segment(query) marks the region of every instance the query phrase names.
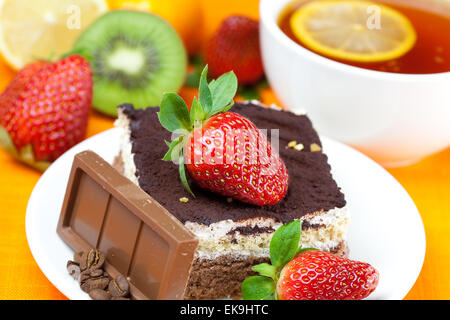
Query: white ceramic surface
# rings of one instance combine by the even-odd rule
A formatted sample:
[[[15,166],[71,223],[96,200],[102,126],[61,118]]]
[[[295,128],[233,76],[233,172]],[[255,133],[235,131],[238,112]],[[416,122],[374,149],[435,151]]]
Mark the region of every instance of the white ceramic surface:
[[[278,27],[277,20],[281,11],[292,0],[260,0],[261,45],[266,74],[271,86],[286,107],[295,110],[306,110],[320,133],[354,146],[387,167],[415,162],[428,155],[450,146],[450,72],[437,74],[417,75],[395,74],[368,70],[345,65],[320,56],[300,46],[286,36]],[[450,5],[448,11],[450,16]]]
[[[380,271],[380,285],[369,299],[402,299],[413,285],[422,267],[425,251],[425,234],[420,216],[413,202],[401,185],[381,167],[360,153],[338,142],[322,137],[324,151],[328,154],[335,178],[345,194],[352,217],[349,235],[350,257],[359,260],[369,262]],[[114,128],[84,141],[67,152],[52,164],[37,183],[29,200],[26,216],[26,232],[29,245],[34,258],[46,277],[64,294],[71,299],[88,299],[88,295],[81,291],[76,281],[67,274],[66,263],[73,255],[73,251],[56,235],[56,228],[74,155],[88,149],[96,152],[110,163],[119,151],[119,131]]]

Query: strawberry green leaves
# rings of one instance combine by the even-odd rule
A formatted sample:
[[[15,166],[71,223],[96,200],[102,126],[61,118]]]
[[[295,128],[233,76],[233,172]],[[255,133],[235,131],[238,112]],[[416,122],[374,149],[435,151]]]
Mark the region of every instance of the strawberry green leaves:
[[[207,115],[209,114],[212,108],[213,104],[213,100],[211,90],[208,84],[207,80],[207,76],[208,66],[206,66],[202,72],[200,79],[199,86],[199,101],[206,116]]]
[[[290,261],[299,253],[309,250],[316,250],[311,248],[303,248],[299,245],[301,236],[301,220],[296,220],[278,228],[272,237],[270,245],[270,256],[271,264],[264,263],[255,266],[251,269],[260,275],[247,278],[242,284],[242,295],[244,300],[257,300],[276,299],[276,287],[280,273],[284,266]]]
[[[173,132],[181,130],[192,131],[195,121],[205,121],[210,117],[218,113],[227,111],[233,104],[233,99],[236,93],[238,85],[236,75],[232,72],[227,73],[216,79],[208,83],[207,78],[208,66],[206,66],[201,74],[199,86],[199,98],[194,98],[190,111],[182,98],[178,95],[174,93],[166,93],[163,97],[158,115],[159,120],[162,126],[169,131]]]
[[[161,124],[164,128],[171,132],[179,131],[183,129],[189,131],[190,131],[192,127],[189,112],[186,104],[181,97],[174,93],[168,93],[163,96],[161,104],[160,112],[158,112],[158,117]]]
[[[167,93],[163,96],[158,114],[158,118],[162,126],[169,131],[183,135],[178,137],[168,144],[169,150],[163,158],[166,161],[172,161],[177,160],[179,165],[180,178],[187,191],[193,195],[186,178],[184,163],[184,150],[188,135],[203,122],[212,116],[218,113],[227,111],[233,104],[233,99],[236,93],[238,85],[236,75],[232,72],[227,73],[216,79],[208,83],[207,79],[208,67],[207,65],[201,73],[199,84],[199,98],[194,98],[189,112],[187,105],[179,95],[172,93]]]
[[[180,138],[175,139],[171,142],[167,142],[166,140],[166,144],[168,145],[169,149],[168,151],[163,158],[164,161],[171,161],[177,159],[181,149],[182,145],[183,137],[178,137]]]
[[[187,180],[185,170],[184,161],[184,157],[183,152],[181,149],[179,156],[179,172],[182,183],[186,190],[194,197],[196,197],[195,196],[190,187]]]
[[[191,108],[190,113],[190,115],[191,123],[195,125],[195,122],[198,121],[202,121],[205,117],[205,115],[201,105],[197,99],[197,97],[194,97]]]
[[[233,104],[233,99],[237,91],[238,85],[237,78],[233,72],[229,72],[224,74],[215,80],[212,80],[208,85],[207,80],[207,76],[208,66],[206,66],[201,74],[199,86],[199,100],[206,117],[206,119],[218,113],[227,111]]]
[[[236,93],[237,89],[237,85],[236,76],[231,72],[224,74],[216,80],[211,81],[209,85],[210,90],[212,94],[213,99],[212,108],[208,116],[211,116],[219,112],[223,112],[229,109],[233,104],[233,98]]]
[[[171,142],[166,142],[169,148],[168,152],[165,155],[162,160],[167,161],[171,161],[178,160],[180,178],[185,189],[194,197],[195,197],[188,183],[185,171],[184,162],[183,146],[183,142],[184,136],[181,136]]]

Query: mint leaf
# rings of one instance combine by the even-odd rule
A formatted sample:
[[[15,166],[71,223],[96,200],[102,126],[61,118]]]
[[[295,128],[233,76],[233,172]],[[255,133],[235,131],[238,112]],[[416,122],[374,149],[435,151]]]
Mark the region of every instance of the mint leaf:
[[[178,130],[183,129],[188,131],[192,131],[192,125],[190,119],[189,112],[186,104],[181,97],[174,93],[166,93],[163,97],[161,104],[160,110],[158,113],[158,117],[161,125],[169,131],[174,132]]]
[[[203,111],[202,107],[198,101],[196,97],[194,97],[191,108],[190,113],[190,119],[192,124],[193,124],[197,121],[201,121],[205,119],[205,115]]]
[[[209,86],[212,96],[212,108],[208,115],[211,116],[215,114],[223,111],[223,109],[233,103],[233,99],[236,94],[238,86],[237,76],[233,72],[229,72],[224,74],[217,79],[210,82]]]
[[[179,157],[179,170],[180,178],[186,190],[194,197],[196,197],[195,196],[190,187],[187,181],[187,179],[184,164],[184,159],[183,150],[180,150]]]
[[[242,291],[242,296],[244,300],[273,300],[275,291],[275,282],[271,279],[266,277],[260,276],[253,276],[244,280],[241,287]]]
[[[182,147],[183,146],[179,144],[182,142],[183,138],[184,137],[179,137],[179,138],[172,141],[173,142],[167,142],[166,140],[166,144],[169,146],[169,150],[168,151],[165,155],[162,160],[167,161],[172,161],[174,158],[174,154],[176,160],[178,153],[179,155],[179,150],[175,150]],[[179,146],[178,147],[178,148],[175,147]]]
[[[259,273],[259,274],[263,276],[268,277],[275,280],[277,271],[275,267],[269,264],[265,263],[257,265],[256,265],[252,267],[252,270]]]
[[[207,78],[208,66],[205,66],[205,67],[202,72],[200,79],[199,88],[199,101],[203,109],[204,114],[209,114],[212,108],[213,103],[212,96],[210,89],[208,85]]]
[[[301,220],[296,220],[288,224],[282,226],[277,229],[272,238],[270,245],[270,256],[272,265],[279,270],[288,262],[295,256],[299,247],[299,243],[301,235]]]

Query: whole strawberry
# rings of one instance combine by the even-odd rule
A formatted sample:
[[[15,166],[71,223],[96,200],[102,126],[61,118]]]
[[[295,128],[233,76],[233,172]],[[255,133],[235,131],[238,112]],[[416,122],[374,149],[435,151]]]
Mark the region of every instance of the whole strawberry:
[[[367,297],[376,289],[379,278],[378,271],[370,265],[366,263],[354,261],[334,255],[330,253],[321,251],[307,251],[299,254],[282,269],[277,286],[277,297],[281,300],[359,300]]]
[[[287,170],[283,161],[267,140],[266,136],[250,121],[244,117],[232,112],[227,112],[232,105],[237,86],[237,81],[234,73],[227,73],[208,84],[206,78],[208,67],[205,67],[200,80],[199,101],[195,97],[190,112],[183,100],[177,94],[166,94],[163,98],[158,116],[161,123],[167,130],[182,134],[169,144],[169,150],[163,160],[178,160],[180,167],[180,177],[187,190],[192,194],[185,175],[185,163],[191,177],[200,186],[222,195],[232,197],[238,200],[260,206],[277,204],[284,197],[287,191],[289,179]]]
[[[230,16],[224,20],[215,34],[208,43],[205,50],[205,59],[209,66],[211,76],[215,78],[229,71],[234,71],[240,84],[248,85],[256,83],[262,76],[264,72],[260,50],[259,37],[259,22],[244,16]]]
[[[273,235],[270,245],[270,256],[271,264],[264,263],[251,268],[261,275],[248,277],[242,284],[242,294],[244,299],[249,300],[273,299],[284,300],[358,300],[368,297],[377,287],[379,280],[379,274],[377,270],[367,263],[354,261],[329,253],[310,248],[303,248],[299,246],[301,233],[301,220],[296,220],[279,228]]]
[[[87,121],[92,99],[92,75],[89,63],[83,58],[77,55],[72,55],[54,63],[42,62],[32,63],[17,73],[13,80],[0,97],[0,145],[16,157],[25,162],[39,169],[45,169],[49,162],[53,161],[71,147],[82,140],[86,133]]]
[[[225,196],[229,196],[242,201],[260,206],[277,204],[286,194],[289,180],[287,170],[284,163],[268,142],[266,136],[251,122],[243,116],[230,112],[216,114],[208,119],[200,129],[196,129],[189,135],[185,152],[186,166],[192,178],[202,187]]]

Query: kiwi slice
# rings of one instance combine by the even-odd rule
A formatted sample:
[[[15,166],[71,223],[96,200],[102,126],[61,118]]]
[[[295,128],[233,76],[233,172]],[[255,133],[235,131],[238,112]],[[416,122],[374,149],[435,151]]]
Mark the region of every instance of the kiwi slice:
[[[165,92],[177,91],[183,83],[186,75],[187,57],[182,41],[174,29],[163,19],[155,15],[143,12],[127,10],[113,10],[102,16],[87,28],[77,40],[74,46],[74,52],[78,52],[84,56],[90,61],[93,72],[94,91],[93,104],[94,108],[102,112],[113,116],[117,115],[117,106],[123,103],[132,103],[137,108],[142,108],[159,105],[162,97]]]

